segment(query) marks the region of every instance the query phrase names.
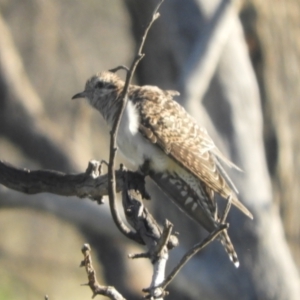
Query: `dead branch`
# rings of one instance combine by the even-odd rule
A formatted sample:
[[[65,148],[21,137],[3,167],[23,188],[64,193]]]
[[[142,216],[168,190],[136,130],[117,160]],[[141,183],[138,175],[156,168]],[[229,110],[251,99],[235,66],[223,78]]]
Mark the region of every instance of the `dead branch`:
[[[64,196],[76,196],[80,198],[88,198],[95,201],[99,204],[103,203],[102,197],[108,194],[108,174],[102,175],[100,172],[102,163],[94,160],[89,162],[86,172],[77,174],[66,174],[61,172],[50,170],[39,170],[33,171],[26,169],[18,169],[7,163],[0,161],[0,183],[9,188],[27,194],[34,194],[46,192]],[[115,171],[116,175],[116,188],[118,192],[123,188],[123,182],[122,171]],[[128,231],[127,237],[141,244],[145,244],[143,242],[136,233],[129,229]],[[131,171],[126,171],[131,174]]]
[[[178,264],[173,269],[164,281],[165,282],[161,283],[159,287],[163,290],[164,292],[166,288],[171,282],[187,262],[196,254],[204,248],[218,237],[218,236],[223,230],[228,229],[229,225],[228,223],[225,223],[229,212],[231,207],[232,201],[231,197],[229,197],[227,204],[223,213],[220,219],[220,222],[219,227],[209,234],[207,238],[206,238],[201,242],[196,244],[188,250],[184,256],[183,256]]]
[[[37,194],[46,192],[64,196],[76,196],[80,198],[89,198],[97,201],[101,201],[102,196],[108,195],[108,188],[107,186],[108,178],[107,174],[103,175],[100,175],[99,170],[101,163],[94,160],[89,162],[86,172],[75,174],[67,174],[62,172],[51,170],[38,170],[34,171],[26,169],[20,169],[15,167],[10,164],[0,160],[0,183],[9,188],[27,194]],[[122,179],[120,171],[116,171],[116,188],[119,192],[122,188]]]
[[[147,293],[146,298],[151,297],[156,299],[164,297],[167,293],[158,286],[163,282],[165,275],[165,269],[168,258],[168,251],[178,245],[178,238],[171,234],[173,227],[171,223],[167,221],[164,230],[161,229],[156,221],[143,204],[143,199],[149,196],[145,190],[145,186],[144,177],[138,173],[128,173],[124,168],[124,180],[122,196],[123,209],[128,223],[134,228],[136,232],[145,244],[147,249],[147,253],[141,253],[128,256],[131,258],[149,258],[153,266],[153,274],[150,287],[142,290]]]
[[[98,283],[96,276],[96,272],[92,264],[92,260],[90,252],[91,252],[91,249],[89,244],[84,244],[81,250],[84,256],[84,260],[81,262],[80,267],[85,267],[86,272],[88,277],[88,283],[84,285],[88,285],[91,289],[93,293],[92,299],[98,295],[102,295],[114,300],[125,300],[125,299],[114,287],[110,286],[103,286]]]
[[[144,55],[142,51],[148,32],[154,22],[159,16],[158,10],[164,0],[161,0],[155,9],[153,13],[150,21],[143,34],[141,42],[136,55],[129,70],[126,77],[125,84],[123,90],[121,94],[121,100],[122,104],[120,109],[116,116],[116,120],[114,124],[110,133],[110,150],[108,172],[108,184],[109,200],[111,212],[114,221],[119,230],[126,236],[129,236],[130,230],[122,221],[117,210],[116,205],[116,190],[115,173],[114,169],[116,153],[117,149],[116,144],[116,140],[119,126],[127,101],[127,92],[136,68],[138,64]],[[127,68],[122,66],[122,70]],[[119,69],[118,66],[115,70]]]
[[[182,258],[178,264],[171,272],[165,280],[161,285],[161,288],[164,290],[171,282],[179,272],[186,263],[196,254],[200,251],[217,238],[218,235],[224,230],[228,228],[228,224],[220,224],[219,228],[209,234],[207,238],[206,238],[201,242],[196,244],[190,249],[187,252]]]

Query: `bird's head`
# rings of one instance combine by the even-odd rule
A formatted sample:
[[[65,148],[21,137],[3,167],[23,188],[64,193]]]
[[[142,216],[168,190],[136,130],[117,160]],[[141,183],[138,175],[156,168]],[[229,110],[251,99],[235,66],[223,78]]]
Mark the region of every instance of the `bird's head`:
[[[124,86],[124,82],[113,72],[106,71],[98,73],[87,80],[84,91],[76,94],[71,99],[86,98],[90,104],[92,106],[98,110],[102,114],[104,118],[108,121],[109,115],[113,112],[109,111],[118,103],[115,103]]]

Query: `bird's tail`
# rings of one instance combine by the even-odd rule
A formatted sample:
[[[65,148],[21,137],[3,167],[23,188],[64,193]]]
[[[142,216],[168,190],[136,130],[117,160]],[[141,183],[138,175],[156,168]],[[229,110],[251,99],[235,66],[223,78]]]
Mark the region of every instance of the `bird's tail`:
[[[234,264],[237,269],[239,266],[239,262],[237,254],[235,251],[234,247],[227,232],[227,230],[224,230],[219,236],[219,238],[226,251],[229,256],[230,259]]]

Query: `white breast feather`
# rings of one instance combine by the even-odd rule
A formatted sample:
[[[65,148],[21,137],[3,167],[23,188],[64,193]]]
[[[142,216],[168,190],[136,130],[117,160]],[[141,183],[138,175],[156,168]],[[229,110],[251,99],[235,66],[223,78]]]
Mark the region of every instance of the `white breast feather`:
[[[149,159],[152,163],[151,167],[157,171],[163,171],[168,168],[171,161],[165,153],[155,145],[154,145],[141,135],[138,130],[139,124],[139,115],[134,105],[131,101],[128,101],[127,105],[122,118],[119,129],[117,140],[118,145],[121,152],[130,162],[137,166],[141,166],[145,160]]]
[[[184,181],[201,197],[203,197],[203,193],[199,186],[199,180],[194,176],[185,170],[163,152],[158,146],[154,145],[141,135],[138,130],[139,124],[139,116],[134,106],[131,101],[129,101],[125,110],[120,124],[118,136],[118,145],[122,154],[133,164],[137,166],[141,166],[147,158],[151,161],[151,168],[158,172],[162,172],[167,171],[176,173]]]

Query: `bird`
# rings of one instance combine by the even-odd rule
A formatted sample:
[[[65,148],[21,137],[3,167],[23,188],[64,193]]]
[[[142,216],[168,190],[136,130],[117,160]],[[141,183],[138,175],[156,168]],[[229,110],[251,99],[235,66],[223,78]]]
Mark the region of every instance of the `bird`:
[[[121,153],[134,165],[138,167],[140,171],[149,176],[164,193],[185,213],[210,233],[219,228],[221,221],[215,197],[215,193],[226,199],[231,198],[231,202],[249,218],[253,218],[251,213],[237,198],[238,191],[224,169],[222,163],[226,164],[230,167],[236,166],[227,159],[216,146],[206,129],[198,124],[196,120],[173,98],[180,94],[172,90],[163,90],[156,86],[147,85],[141,86],[130,84],[128,88],[127,101],[121,120],[117,136],[117,146]],[[115,122],[122,103],[122,93],[125,83],[114,71],[101,71],[87,80],[84,91],[74,95],[71,99],[85,98],[92,107],[99,111],[105,120],[110,130]],[[239,264],[238,257],[226,229],[220,233],[219,238],[234,265],[238,268]]]

